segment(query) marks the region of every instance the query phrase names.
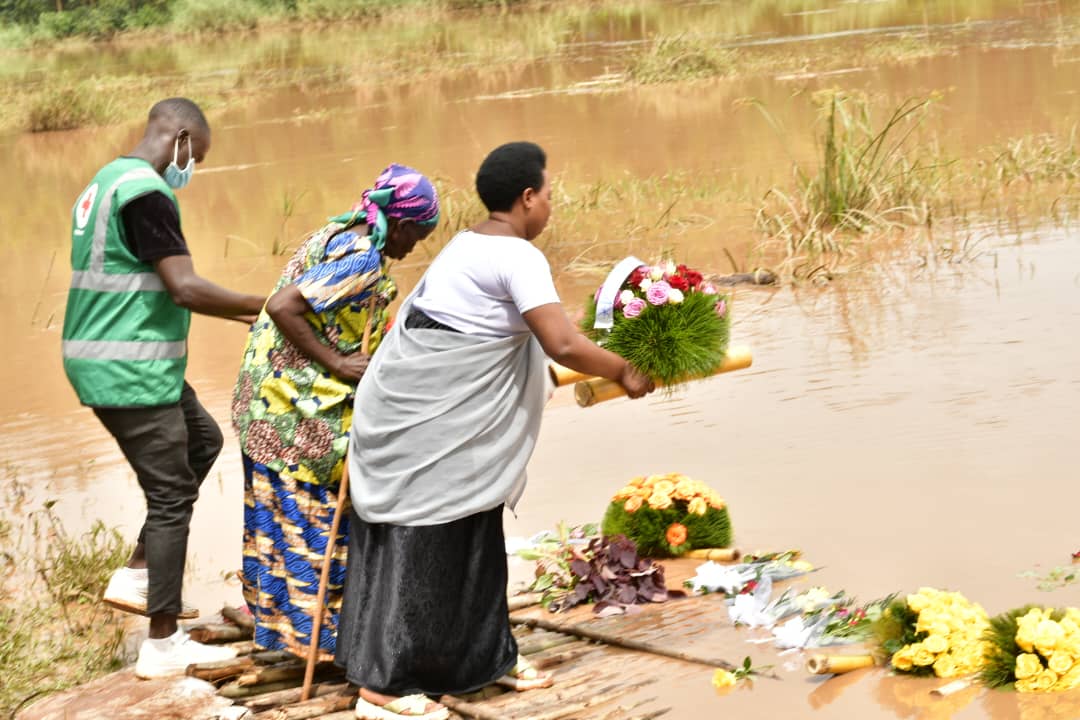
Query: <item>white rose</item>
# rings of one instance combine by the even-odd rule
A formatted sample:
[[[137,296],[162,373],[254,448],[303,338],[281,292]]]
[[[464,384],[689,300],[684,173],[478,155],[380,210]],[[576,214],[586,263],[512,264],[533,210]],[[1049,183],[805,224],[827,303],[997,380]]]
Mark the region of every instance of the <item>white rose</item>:
[[[669,276],[675,274],[677,269],[676,265],[672,260],[668,260],[664,268],[665,274]]]
[[[673,304],[679,304],[683,302],[684,298],[684,294],[679,289],[674,288],[669,291],[668,296],[668,303]]]
[[[627,289],[621,292],[619,298],[622,305],[626,305],[630,303],[635,297],[634,293],[631,290]]]
[[[646,278],[641,281],[639,287],[643,292],[649,289],[653,283],[652,279]]]
[[[650,277],[652,281],[658,281],[664,278],[664,268],[660,266],[655,266],[650,269]]]

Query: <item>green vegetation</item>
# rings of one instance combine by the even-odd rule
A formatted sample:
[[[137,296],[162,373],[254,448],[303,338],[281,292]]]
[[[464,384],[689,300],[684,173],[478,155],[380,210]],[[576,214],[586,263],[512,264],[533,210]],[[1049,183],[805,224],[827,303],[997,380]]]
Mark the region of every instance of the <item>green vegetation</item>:
[[[97,92],[91,83],[84,82],[68,86],[45,85],[34,95],[34,101],[26,109],[26,125],[31,132],[37,132],[73,129],[90,125],[104,125],[115,119],[116,115],[112,101],[108,95]]]
[[[632,57],[627,68],[627,74],[630,79],[644,84],[667,82],[710,79],[733,74],[737,68],[737,55],[735,51],[718,46],[714,39],[698,36],[679,35],[674,37],[658,37],[648,45],[648,49]]]
[[[944,223],[967,225],[976,219],[993,220],[1012,216],[1021,204],[1029,217],[1067,219],[1077,206],[1076,183],[1080,176],[1080,158],[1075,129],[1066,137],[1047,135],[1026,136],[982,149],[974,158],[949,158],[932,139],[920,138],[923,122],[935,99],[913,99],[902,103],[877,124],[871,102],[863,95],[828,91],[813,96],[821,111],[817,162],[809,168],[794,162],[794,188],[772,187],[765,194],[756,211],[756,225],[764,237],[756,253],[775,262],[781,275],[795,281],[824,282],[866,263],[875,250],[890,246],[889,238],[920,238],[929,244],[928,251],[952,261],[970,258],[973,248],[965,241],[960,247],[952,240],[935,247],[935,226]],[[763,109],[783,140],[788,136]]]
[[[823,130],[819,137],[819,162],[810,170],[795,162],[796,191],[770,188],[757,212],[757,224],[766,236],[783,242],[788,260],[800,263],[808,256],[843,255],[851,237],[904,225],[916,225],[930,222],[929,202],[937,196],[941,180],[938,164],[921,156],[912,139],[931,101],[908,101],[898,106],[879,128],[872,122],[869,100],[863,96],[830,91],[816,95],[815,101],[822,109]]]
[[[10,717],[17,709],[39,697],[90,680],[120,667],[124,629],[119,616],[98,601],[112,572],[126,561],[131,549],[116,532],[97,522],[84,535],[69,535],[54,510],[54,501],[46,502],[40,509],[27,513],[22,511],[28,492],[10,470],[11,481],[4,484],[9,491],[2,508],[6,517],[20,518],[19,524],[7,520],[0,524],[0,543],[5,549],[0,555],[0,568],[5,569],[5,579],[0,585],[0,704],[0,716]]]

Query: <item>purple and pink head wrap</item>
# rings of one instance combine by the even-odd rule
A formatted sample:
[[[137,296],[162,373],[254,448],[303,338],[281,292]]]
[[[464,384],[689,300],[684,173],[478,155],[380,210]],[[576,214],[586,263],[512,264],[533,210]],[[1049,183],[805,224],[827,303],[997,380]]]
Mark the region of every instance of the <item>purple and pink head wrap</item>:
[[[425,226],[434,226],[439,220],[439,204],[437,192],[432,184],[424,175],[409,167],[392,163],[380,175],[371,189],[365,190],[361,199],[346,216],[340,216],[334,220],[344,217],[350,218],[354,221],[362,217],[369,224],[371,241],[380,251],[386,242],[387,217],[406,218]]]

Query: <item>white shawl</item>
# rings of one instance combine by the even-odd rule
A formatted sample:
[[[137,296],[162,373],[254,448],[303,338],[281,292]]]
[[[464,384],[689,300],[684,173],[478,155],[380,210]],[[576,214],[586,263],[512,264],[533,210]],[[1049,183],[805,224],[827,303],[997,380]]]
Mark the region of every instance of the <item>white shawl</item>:
[[[505,504],[513,510],[526,485],[526,467],[536,443],[546,396],[546,357],[531,332],[495,339],[442,330],[405,328],[405,320],[424,280],[403,304],[395,325],[380,345],[357,388],[351,432],[349,460],[352,505],[364,522],[414,526],[446,523]]]

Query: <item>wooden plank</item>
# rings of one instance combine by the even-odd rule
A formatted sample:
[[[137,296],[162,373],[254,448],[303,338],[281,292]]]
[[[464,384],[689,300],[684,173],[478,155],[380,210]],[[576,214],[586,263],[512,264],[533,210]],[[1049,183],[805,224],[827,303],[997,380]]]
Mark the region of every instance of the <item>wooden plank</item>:
[[[511,622],[574,635],[583,638],[597,641],[616,647],[659,655],[679,660],[730,670],[735,669],[735,665],[725,659],[706,655],[702,652],[685,651],[679,648],[677,639],[671,638],[662,633],[657,639],[637,639],[631,634],[625,635],[621,632],[598,627],[588,622],[570,625],[563,625],[543,617],[513,617]]]

